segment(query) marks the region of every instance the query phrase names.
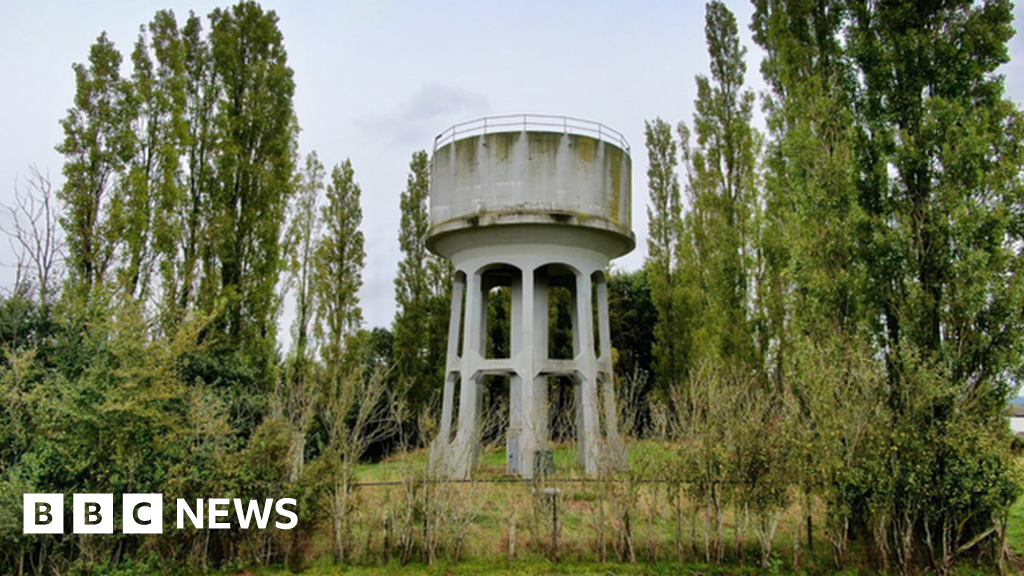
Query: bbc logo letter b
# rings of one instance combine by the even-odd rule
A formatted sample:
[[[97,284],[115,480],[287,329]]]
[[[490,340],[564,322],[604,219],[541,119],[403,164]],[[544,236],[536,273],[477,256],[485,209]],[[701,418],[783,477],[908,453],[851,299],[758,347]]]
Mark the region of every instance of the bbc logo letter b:
[[[73,494],[73,532],[77,534],[112,534],[114,530],[114,510],[112,494]]]
[[[36,494],[24,493],[23,498],[23,534],[62,534],[64,530],[63,505],[63,494]]]

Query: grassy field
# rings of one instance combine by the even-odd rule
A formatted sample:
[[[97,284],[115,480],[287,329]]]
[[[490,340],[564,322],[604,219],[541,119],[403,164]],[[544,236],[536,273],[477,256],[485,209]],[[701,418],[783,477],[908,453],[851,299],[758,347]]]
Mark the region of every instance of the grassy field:
[[[683,574],[697,576],[764,574],[763,570],[750,566],[741,568],[698,564],[687,565],[682,571],[677,563],[630,564],[612,563],[585,563],[567,562],[556,564],[543,559],[524,559],[513,563],[476,560],[465,561],[458,564],[440,561],[428,566],[420,564],[401,566],[396,563],[377,566],[343,567],[329,565],[311,566],[303,574],[310,576],[463,576],[490,575],[535,576],[559,575],[588,576],[637,576],[674,575]],[[244,574],[255,576],[283,576],[292,573],[278,568],[267,568]],[[780,574],[787,572],[775,571]]]
[[[596,483],[585,480],[576,465],[575,446],[558,446],[554,451],[555,475],[538,483],[523,483],[505,473],[505,452],[501,447],[485,450],[472,484],[432,485],[429,497],[444,508],[443,517],[449,525],[439,537],[438,553],[428,566],[420,549],[408,566],[380,562],[380,551],[389,547],[385,539],[396,540],[403,502],[413,501],[418,510],[426,506],[419,486],[408,478],[424,478],[428,452],[420,450],[393,457],[379,463],[360,465],[356,472],[358,488],[353,536],[354,566],[339,567],[332,565],[330,543],[320,534],[310,555],[321,558],[305,568],[307,574],[624,574],[678,574],[677,521],[671,501],[673,487],[657,483]],[[703,564],[702,527],[693,530],[691,515],[697,513],[688,507],[683,532],[688,573],[703,574],[762,573],[752,525],[747,524],[743,547],[744,569],[731,562],[722,567]],[[665,448],[651,442],[631,446],[630,466],[638,468],[666,461]],[[793,552],[796,518],[785,518],[786,529],[780,529],[776,538],[778,553],[770,565],[777,571]],[[734,538],[736,525],[729,510],[726,526],[728,554],[735,556]],[[554,521],[550,491],[557,491],[557,544],[552,539]],[[458,563],[452,562],[452,541],[462,533]],[[632,543],[623,543],[621,536],[630,521]],[[813,561],[804,553],[804,566],[814,567]],[[255,574],[279,574],[284,572],[268,570]]]
[[[655,483],[599,483],[582,481],[574,464],[575,453],[569,446],[555,450],[555,479],[535,484],[517,482],[505,475],[504,450],[494,448],[482,454],[482,466],[473,483],[428,485],[408,479],[425,477],[427,454],[421,450],[359,467],[356,478],[365,485],[357,488],[352,517],[351,564],[343,566],[334,565],[328,527],[319,529],[309,549],[310,563],[301,568],[309,576],[431,575],[446,576],[489,574],[550,575],[571,574],[613,576],[680,574],[696,576],[762,574],[867,574],[866,563],[853,542],[847,571],[835,571],[820,524],[822,510],[812,507],[816,525],[814,550],[806,549],[804,506],[794,505],[782,515],[767,569],[760,566],[760,551],[752,519],[733,509],[727,509],[724,518],[725,561],[720,565],[704,562],[704,524],[698,509],[683,498],[677,511],[671,485]],[[417,525],[407,525],[405,537],[425,541],[421,517],[432,517],[434,550],[428,553],[419,544],[404,567],[398,562],[397,543],[403,538],[403,515],[415,513]],[[1024,497],[1011,510],[1007,542],[1018,555],[1024,553]],[[631,466],[643,467],[666,459],[663,446],[642,443],[631,448]],[[220,574],[282,576],[293,571],[280,567],[225,571]],[[954,574],[966,575],[996,574],[994,567],[979,567],[959,564]],[[557,530],[552,515],[551,488],[557,488]],[[678,561],[682,542],[683,564]],[[622,541],[628,532],[631,542]],[[435,510],[433,517],[423,511]]]
[[[1024,497],[1022,497],[1011,507],[1007,530],[1007,542],[1011,549],[1019,556],[1024,556]]]

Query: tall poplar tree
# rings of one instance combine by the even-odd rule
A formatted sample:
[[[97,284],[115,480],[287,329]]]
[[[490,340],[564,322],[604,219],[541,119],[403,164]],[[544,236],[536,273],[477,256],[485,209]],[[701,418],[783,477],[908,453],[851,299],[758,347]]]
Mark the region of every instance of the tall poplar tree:
[[[213,121],[219,137],[214,160],[215,174],[209,206],[213,263],[218,267],[219,286],[215,296],[225,304],[217,325],[229,348],[242,352],[244,361],[259,379],[267,383],[274,359],[278,305],[275,289],[281,269],[279,243],[289,197],[292,192],[297,129],[292,100],[295,86],[275,12],[266,12],[255,2],[246,1],[227,9],[217,9],[210,15],[213,74],[222,89]],[[212,299],[205,304],[209,310],[218,302]]]
[[[686,327],[692,312],[685,309],[683,298],[683,284],[679,276],[679,252],[682,232],[680,190],[676,167],[678,163],[678,147],[669,124],[660,118],[645,124],[646,145],[648,154],[648,180],[649,202],[647,207],[648,223],[648,257],[645,263],[652,299],[660,317],[655,327],[655,374],[660,388],[666,389],[683,382],[689,352],[689,334]]]
[[[299,176],[291,208],[289,223],[284,245],[284,267],[288,274],[287,287],[294,291],[295,313],[292,330],[292,361],[298,366],[297,371],[302,372],[302,367],[311,360],[310,345],[316,308],[318,304],[317,267],[316,251],[321,240],[323,221],[319,214],[319,199],[325,187],[325,170],[316,153],[312,152],[306,158],[304,167]]]
[[[429,222],[427,207],[427,199],[429,191],[429,169],[428,156],[425,151],[418,151],[412,155],[406,189],[400,197],[401,217],[399,231],[399,245],[403,254],[395,281],[395,296],[397,311],[394,326],[394,353],[398,377],[415,405],[424,400],[427,374],[426,344],[427,340],[427,323],[429,312],[429,291],[427,263],[429,256],[425,243]]]
[[[841,1],[810,3],[795,1],[757,2],[753,27],[755,39],[768,54],[761,68],[772,89],[765,102],[772,139],[766,159],[766,212],[762,244],[766,262],[760,294],[765,303],[760,346],[777,361],[773,373],[781,379],[785,371],[783,366],[794,332],[818,339],[855,337],[864,330],[870,314],[864,307],[865,278],[858,260],[864,214],[858,202],[855,172],[854,76],[842,47],[846,10]],[[785,319],[787,305],[794,317]]]
[[[996,70],[1009,59],[1007,44],[1014,33],[1011,2],[999,0],[978,3],[962,0],[934,4],[905,1],[880,3],[851,1],[850,53],[861,78],[858,107],[858,188],[867,219],[865,243],[869,298],[879,321],[876,335],[882,344],[890,382],[888,406],[895,419],[890,452],[923,456],[914,464],[895,458],[886,462],[884,476],[893,483],[890,492],[877,498],[891,519],[894,538],[914,541],[918,527],[900,520],[917,517],[929,534],[942,534],[940,541],[928,540],[941,572],[973,537],[993,527],[991,519],[1012,502],[1016,491],[1007,471],[1005,404],[1024,374],[1024,287],[1018,277],[1024,269],[1024,233],[1019,216],[1024,205],[1024,115],[1003,96],[1003,80]],[[909,568],[910,546],[899,546],[895,558],[901,570]],[[929,470],[929,483],[919,482],[921,468]],[[958,469],[987,472],[965,474]]]
[[[130,83],[120,75],[122,57],[104,32],[91,47],[88,64],[74,64],[76,87],[74,103],[62,123],[65,139],[56,149],[66,157],[63,169],[65,184],[56,194],[66,208],[60,220],[67,242],[67,265],[71,291],[87,297],[105,280],[114,252],[114,242],[111,236],[108,209],[113,189],[121,184],[121,172],[133,151],[131,131],[131,114],[128,102]]]
[[[870,443],[855,459],[839,463],[826,483],[830,508],[858,515],[862,524],[872,529],[883,570],[893,563],[904,573],[915,570],[915,548],[926,547],[935,570],[943,574],[956,557],[974,548],[1014,498],[1015,488],[1007,472],[1005,401],[1021,380],[1024,290],[1016,279],[1021,271],[1021,213],[1024,116],[1004,96],[998,67],[1009,59],[1006,44],[1013,33],[1010,4],[1004,1],[947,3],[768,0],[756,2],[754,37],[766,49],[765,74],[772,88],[768,119],[773,131],[768,208],[777,223],[780,268],[789,282],[786,326],[810,339],[808,350],[827,350],[830,331],[847,357],[878,358],[885,385],[872,394],[884,399],[866,433]],[[834,386],[861,379],[847,369],[835,370]],[[810,408],[810,420],[820,426],[826,420]]]
[[[451,277],[451,264],[429,253],[425,242],[429,224],[427,203],[430,183],[429,158],[425,150],[413,153],[406,189],[401,196],[401,215],[399,242],[403,255],[395,281],[397,310],[394,325],[394,355],[398,377],[407,394],[411,406],[415,409],[422,407],[439,391],[446,360],[445,345]]]
[[[319,200],[324,188],[325,170],[314,151],[307,155],[303,169],[297,178],[296,191],[290,206],[289,221],[283,248],[283,268],[287,272],[286,289],[294,292],[295,316],[293,321],[291,349],[284,360],[283,373],[276,396],[281,415],[289,425],[290,432],[289,455],[290,465],[289,476],[293,482],[301,474],[305,461],[306,437],[314,416],[317,402],[321,391],[318,367],[313,344],[314,320],[317,303],[316,268],[315,252],[321,236],[322,222],[318,215]]]
[[[111,202],[111,226],[117,239],[116,265],[118,286],[122,294],[146,304],[152,302],[161,289],[173,291],[173,263],[180,235],[179,206],[182,202],[183,184],[181,161],[187,128],[185,110],[184,54],[180,32],[172,12],[159,11],[148,26],[143,26],[131,56],[133,67],[128,100],[134,150]]]
[[[214,160],[219,144],[220,136],[215,128],[214,116],[221,89],[213,70],[213,62],[209,39],[203,34],[202,21],[194,14],[190,14],[181,32],[184,70],[186,131],[183,162],[184,174],[184,198],[178,209],[178,218],[182,228],[173,265],[173,282],[169,283],[165,293],[169,301],[170,321],[174,322],[186,312],[202,307],[208,308],[215,298],[219,285],[219,271],[214,261],[213,222],[211,216],[213,193],[215,186]]]
[[[348,348],[349,340],[362,326],[362,314],[357,293],[362,285],[362,272],[365,260],[364,235],[359,229],[362,221],[361,190],[354,177],[354,171],[351,161],[347,159],[332,169],[330,182],[327,187],[326,202],[322,209],[321,218],[324,228],[324,233],[316,248],[317,326],[323,359],[329,365],[341,365]]]
[[[740,367],[751,367],[755,364],[751,324],[751,287],[755,257],[755,213],[758,200],[757,175],[761,138],[752,125],[754,94],[744,87],[746,49],[740,46],[736,18],[721,2],[713,1],[707,5],[706,30],[711,76],[697,75],[698,93],[693,125],[696,142],[691,142],[691,130],[684,124],[680,124],[680,136],[684,161],[689,209],[683,221],[683,239],[680,249],[679,274],[699,300],[694,314],[701,320],[692,337],[695,344],[693,361],[709,360]]]
[[[1021,285],[1011,279],[1020,264],[1018,248],[1022,230],[1013,215],[1021,206],[1021,112],[1003,97],[1003,81],[996,69],[1009,60],[1007,43],[1013,34],[1011,3],[997,0],[979,4],[963,0],[930,6],[901,1],[877,5],[852,1],[851,53],[863,78],[858,156],[859,188],[871,224],[870,250],[879,256],[869,261],[873,299],[880,310],[893,376],[897,375],[911,349],[932,361],[937,359],[966,392],[993,396],[1000,403],[1012,384],[1011,374],[1021,371],[1021,356],[1010,343],[1021,336]]]
[[[765,210],[760,243],[764,262],[758,287],[758,345],[776,390],[796,400],[796,416],[807,440],[799,444],[802,453],[795,457],[794,480],[803,490],[808,540],[813,540],[813,519],[809,504],[812,491],[818,494],[827,508],[824,530],[839,566],[845,562],[849,529],[859,497],[851,462],[865,456],[864,428],[875,405],[878,380],[869,360],[873,345],[864,339],[871,315],[864,305],[865,277],[860,260],[860,232],[864,222],[854,178],[854,152],[855,132],[852,71],[842,47],[846,11],[841,0],[818,2],[761,0],[755,3],[753,37],[767,52],[761,69],[771,90],[765,99],[771,140],[766,153]],[[834,406],[841,397],[849,417],[834,418]]]

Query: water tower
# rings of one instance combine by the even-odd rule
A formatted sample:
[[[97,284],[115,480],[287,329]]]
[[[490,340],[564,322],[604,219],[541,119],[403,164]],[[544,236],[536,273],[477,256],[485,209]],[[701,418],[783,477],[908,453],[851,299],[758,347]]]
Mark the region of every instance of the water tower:
[[[453,126],[436,138],[433,155],[427,248],[451,261],[455,267],[440,430],[430,449],[431,466],[442,475],[467,479],[479,455],[483,379],[489,376],[508,376],[508,430],[506,438],[508,472],[530,479],[550,465],[548,385],[554,380],[572,387],[579,466],[590,476],[625,467],[627,453],[617,430],[605,270],[611,259],[629,253],[636,244],[631,228],[631,163],[628,144],[620,134],[598,123],[563,117],[521,115],[486,118]],[[572,353],[556,359],[549,352],[549,295],[554,288],[568,291],[571,310]],[[506,287],[510,293],[508,352],[497,357],[487,349],[488,299],[495,287]]]

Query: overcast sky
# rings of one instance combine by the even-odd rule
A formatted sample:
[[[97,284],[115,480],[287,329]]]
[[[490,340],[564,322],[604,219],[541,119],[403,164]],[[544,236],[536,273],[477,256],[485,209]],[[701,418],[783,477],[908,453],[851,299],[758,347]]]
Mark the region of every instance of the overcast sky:
[[[362,190],[367,259],[361,299],[367,326],[389,326],[394,316],[393,281],[398,259],[399,195],[404,188],[412,152],[431,148],[433,137],[454,123],[494,114],[534,113],[567,115],[600,122],[623,133],[633,148],[633,226],[638,242],[635,252],[615,262],[624,269],[636,269],[646,253],[646,155],[643,136],[644,120],[660,116],[672,123],[692,119],[696,74],[706,72],[707,62],[703,29],[704,2],[695,0],[447,1],[417,2],[372,1],[286,2],[267,0],[262,6],[277,13],[296,82],[295,109],[302,130],[299,137],[301,155],[314,150],[328,168],[349,157]],[[61,157],[53,149],[63,136],[58,123],[72,103],[74,82],[71,64],[86,61],[90,45],[105,30],[127,61],[141,24],[148,23],[158,9],[171,8],[182,24],[191,9],[201,16],[229,2],[192,2],[0,0],[0,200],[7,203],[32,166],[50,174],[56,188],[61,183]],[[757,92],[764,88],[758,72],[761,54],[750,42],[750,2],[726,2],[739,18],[742,41],[748,48],[748,82]],[[1024,39],[1015,38],[1011,45],[1014,60],[1004,68],[1008,95],[1019,103],[1024,99]],[[0,285],[11,285],[13,259],[8,243],[0,239]],[[1022,8],[1015,8],[1016,21],[1021,21]],[[289,330],[285,318],[281,336]]]

